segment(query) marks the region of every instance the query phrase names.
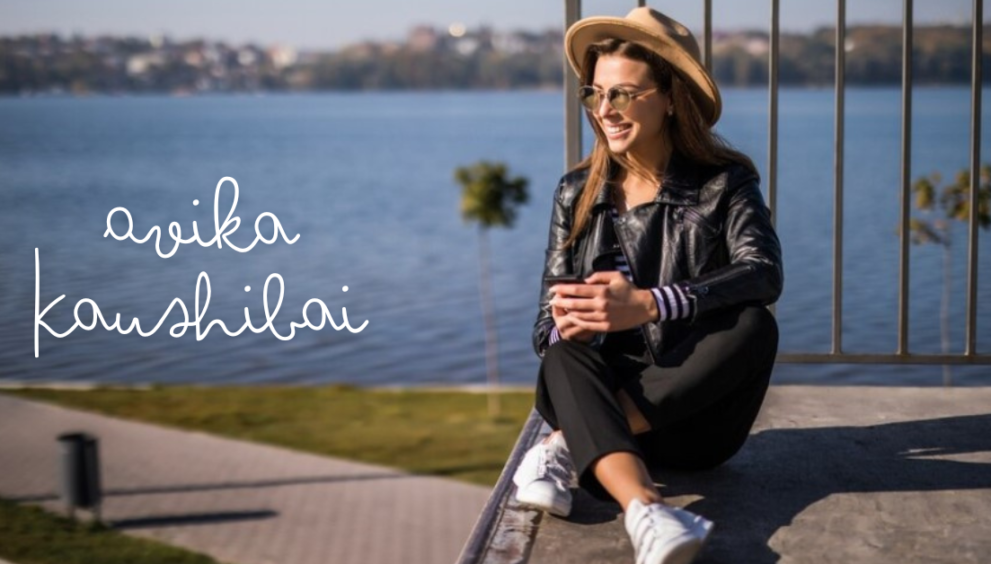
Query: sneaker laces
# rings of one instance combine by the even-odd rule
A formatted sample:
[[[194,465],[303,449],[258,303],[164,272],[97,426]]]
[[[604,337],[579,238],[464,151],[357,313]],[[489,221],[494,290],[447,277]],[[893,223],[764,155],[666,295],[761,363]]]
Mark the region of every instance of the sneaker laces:
[[[562,436],[548,442],[540,442],[534,445],[527,453],[514,474],[513,480],[516,485],[522,487],[529,482],[547,478],[561,485],[561,489],[577,488],[579,485],[573,462]]]
[[[574,488],[579,487],[578,478],[567,444],[563,436],[559,435],[553,439],[550,445],[550,450],[553,450],[556,456],[557,462],[564,470],[567,474],[566,481],[567,487]]]
[[[672,512],[666,511],[660,504],[652,503],[643,506],[643,511],[638,516],[633,528],[632,536],[638,560],[648,554],[656,543],[667,543],[679,537],[693,537],[691,531]]]
[[[549,448],[545,448],[538,451],[537,466],[537,479],[549,478],[555,482],[561,489],[567,490],[571,484],[571,479],[573,472],[571,468],[570,457],[565,453],[558,451],[551,453]]]

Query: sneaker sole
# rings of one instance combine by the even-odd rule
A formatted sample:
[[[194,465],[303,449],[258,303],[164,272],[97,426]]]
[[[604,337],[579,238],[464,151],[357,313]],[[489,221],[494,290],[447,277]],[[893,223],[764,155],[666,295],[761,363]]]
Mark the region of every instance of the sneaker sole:
[[[702,548],[702,540],[695,542],[687,543],[677,548],[666,556],[659,564],[690,564],[695,558]]]
[[[706,521],[697,524],[692,530],[700,540],[704,544],[707,539],[711,533],[713,528],[713,523],[710,521]]]
[[[713,530],[714,523],[685,509],[675,507],[673,510],[678,518],[687,526],[694,536],[698,538],[704,543]]]
[[[690,564],[702,549],[713,528],[713,522],[706,520],[694,524],[689,531],[697,538],[697,542],[685,546],[678,549],[665,559],[661,564]]]
[[[661,561],[655,564],[689,564],[694,561],[696,557],[702,549],[711,533],[714,526],[713,522],[700,517],[698,521],[685,522],[692,518],[699,517],[685,510],[678,510],[676,514],[680,520],[688,526],[688,531],[694,538],[692,541],[684,543],[665,556]]]
[[[523,491],[518,489],[516,493],[515,498],[520,505],[529,508],[547,512],[560,517],[566,517],[571,513],[571,502],[560,502],[556,503],[552,500],[535,496],[529,498]]]

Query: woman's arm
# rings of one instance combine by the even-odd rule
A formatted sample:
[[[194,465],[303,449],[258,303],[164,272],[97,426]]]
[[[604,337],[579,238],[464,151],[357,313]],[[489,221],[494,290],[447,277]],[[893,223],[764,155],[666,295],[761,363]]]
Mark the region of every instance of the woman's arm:
[[[690,300],[684,285],[680,284],[670,284],[665,286],[650,288],[654,297],[657,309],[657,314],[652,321],[658,321],[675,320],[694,316],[694,302]]]
[[[741,167],[730,173],[727,181],[729,202],[724,226],[725,240],[730,264],[681,283],[693,305],[692,321],[712,310],[744,302],[758,302],[764,305],[774,303],[780,295],[783,287],[783,273],[780,243],[772,224],[769,210],[765,204],[759,186],[759,179],[755,174]]]
[[[560,248],[570,234],[572,226],[570,209],[565,202],[565,189],[573,188],[569,183],[569,175],[576,174],[572,172],[562,176],[555,191],[549,230],[547,247],[545,251],[545,263],[542,275],[538,314],[533,328],[532,341],[535,353],[542,358],[548,346],[562,339],[573,339],[585,342],[592,342],[593,334],[577,328],[572,320],[563,310],[554,308],[550,302],[554,295],[550,290],[551,284],[546,281],[549,276],[581,275],[572,271],[573,259],[572,247]],[[570,178],[570,182],[577,182],[575,178]]]
[[[770,220],[770,212],[764,204],[757,176],[741,167],[729,173],[726,197],[728,201],[724,229],[729,261],[727,265],[694,278],[647,290],[636,289],[621,272],[595,272],[585,279],[588,285],[574,286],[574,296],[555,298],[545,305],[570,310],[569,318],[586,331],[602,332],[619,331],[646,323],[658,323],[679,319],[688,319],[691,324],[701,315],[719,308],[745,302],[774,303],[780,294],[783,281],[780,245]],[[547,327],[545,338],[551,332],[552,324]],[[544,298],[553,297],[545,292]]]
[[[562,194],[565,184],[565,177],[562,177],[555,191],[549,229],[547,248],[545,252],[545,263],[541,280],[541,288],[539,300],[539,309],[532,333],[532,342],[534,350],[539,357],[543,357],[544,352],[549,345],[549,340],[552,330],[556,327],[551,312],[550,300],[553,296],[549,289],[550,285],[544,280],[549,276],[571,274],[572,256],[571,248],[561,249],[561,245],[569,235],[571,228],[571,219],[568,214],[562,199]]]

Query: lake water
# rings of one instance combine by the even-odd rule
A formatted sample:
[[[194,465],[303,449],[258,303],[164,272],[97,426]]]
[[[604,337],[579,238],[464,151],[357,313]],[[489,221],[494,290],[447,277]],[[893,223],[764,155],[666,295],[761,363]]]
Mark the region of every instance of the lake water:
[[[0,379],[109,382],[444,384],[485,382],[484,335],[478,296],[477,227],[461,222],[454,168],[482,159],[505,160],[513,173],[529,177],[531,198],[512,229],[491,231],[501,380],[518,384],[534,383],[539,361],[530,347],[552,193],[563,168],[561,92],[406,92],[249,96],[0,99],[0,293]],[[892,352],[896,348],[900,126],[900,95],[898,89],[850,89],[847,95],[844,297],[844,348],[851,352]],[[782,90],[777,223],[785,257],[785,290],[776,310],[782,330],[781,352],[827,352],[831,333],[833,145],[832,90]],[[231,338],[215,325],[201,341],[192,329],[178,339],[168,329],[183,318],[175,308],[153,336],[80,329],[61,339],[41,328],[38,359],[34,356],[35,248],[40,262],[40,309],[65,294],[43,319],[57,332],[69,329],[78,300],[93,299],[111,324],[118,313],[126,327],[136,315],[148,332],[178,296],[192,313],[198,273],[207,272],[212,293],[203,324],[221,319],[232,332],[244,325],[246,307],[256,328],[266,323],[261,289],[272,272],[281,275],[286,289],[274,326],[284,336],[310,298],[322,299],[338,324],[344,307],[353,328],[369,321],[362,332],[300,329],[290,341],[248,331]],[[109,210],[120,206],[130,211],[136,237],[175,220],[188,238],[195,220],[204,240],[214,237],[214,189],[225,175],[238,181],[241,227],[229,240],[242,247],[254,240],[254,221],[263,211],[273,213],[296,243],[260,244],[248,253],[183,244],[170,259],[159,258],[153,245],[104,238]],[[913,177],[939,170],[948,178],[969,164],[969,91],[965,88],[918,88],[914,100]],[[776,383],[939,385],[939,366],[777,365]],[[912,247],[911,351],[938,353],[942,250],[934,246]],[[766,168],[767,93],[762,90],[727,90],[718,131]],[[952,352],[963,351],[966,233],[960,224],[953,249]],[[991,354],[991,239],[981,232],[978,352]],[[954,382],[963,385],[991,385],[988,367],[954,367]],[[234,190],[228,184],[219,198],[221,222],[231,206]],[[983,118],[982,157],[989,161],[991,122]],[[275,280],[268,295],[273,309],[279,293]],[[122,234],[127,224],[119,213],[113,225]],[[80,318],[92,319],[91,306],[82,305]],[[262,232],[269,237],[273,222],[262,219]]]

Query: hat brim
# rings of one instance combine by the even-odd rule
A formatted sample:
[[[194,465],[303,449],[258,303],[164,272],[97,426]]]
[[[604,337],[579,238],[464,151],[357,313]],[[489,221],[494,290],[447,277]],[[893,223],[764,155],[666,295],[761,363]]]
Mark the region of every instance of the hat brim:
[[[710,126],[717,122],[721,113],[721,96],[718,88],[707,71],[689,54],[680,46],[665,36],[656,34],[641,26],[624,18],[601,16],[586,18],[578,21],[569,28],[565,37],[566,55],[570,65],[577,76],[581,77],[581,65],[590,44],[604,39],[615,38],[639,43],[657,53],[687,78],[694,97],[703,115]]]

